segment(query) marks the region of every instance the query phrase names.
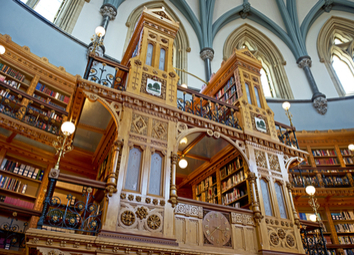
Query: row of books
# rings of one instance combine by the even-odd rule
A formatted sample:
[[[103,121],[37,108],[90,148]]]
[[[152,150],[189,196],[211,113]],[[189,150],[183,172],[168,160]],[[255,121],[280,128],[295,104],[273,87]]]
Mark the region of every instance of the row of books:
[[[231,89],[230,89],[226,92],[224,94],[220,99],[221,101],[225,101],[233,96],[236,91],[236,87],[234,86],[232,86]]]
[[[21,192],[19,193],[25,194],[27,189],[28,184],[23,183],[18,179],[13,178],[1,175],[0,176],[0,188],[16,192]]]
[[[216,196],[212,197],[211,199],[207,200],[207,202],[215,204],[218,204],[218,197]]]
[[[1,90],[0,92],[0,96],[5,97],[3,98],[8,98],[9,100],[13,100],[17,97],[15,95],[11,94],[5,90]]]
[[[49,132],[54,134],[58,134],[58,127],[52,124],[47,123],[42,121],[43,120],[37,120],[32,116],[28,116],[28,115],[24,117],[23,121],[24,121],[29,124],[38,128]]]
[[[0,81],[5,83],[16,89],[19,89],[21,84],[22,83],[17,82],[13,80],[7,80],[7,77],[0,74]]]
[[[342,244],[354,244],[354,236],[339,236],[338,239],[339,243]]]
[[[25,76],[21,73],[17,71],[2,63],[0,63],[0,69],[3,73],[7,74],[16,79],[17,79],[22,82],[25,78]]]
[[[293,184],[298,187],[309,185],[317,185],[318,181],[316,176],[303,176],[292,174]]]
[[[232,187],[243,181],[245,179],[244,176],[244,172],[242,169],[235,174],[230,177],[225,181],[224,180],[221,184],[222,193],[223,192]]]
[[[354,224],[345,223],[343,224],[336,224],[335,227],[336,231],[341,233],[346,232],[354,232]]]
[[[53,91],[46,86],[40,83],[39,82],[36,86],[36,90],[40,91],[56,99],[65,103],[68,103],[70,99],[70,97],[64,95],[57,92]]]
[[[7,171],[26,177],[41,181],[43,177],[44,173],[44,171],[38,168],[36,168],[30,165],[22,164],[14,160],[10,160],[6,158],[4,158],[1,164],[0,169],[6,171]]]
[[[343,156],[352,155],[354,155],[353,152],[352,152],[348,149],[341,149],[340,151]]]
[[[237,157],[237,158],[223,167],[220,171],[220,175],[221,179],[223,179],[230,174],[235,171],[239,169],[243,166],[243,159],[241,157]]]
[[[8,203],[6,204],[11,204],[16,206],[25,207],[23,208],[33,209],[34,205],[34,203],[26,201],[16,198],[14,198],[6,196],[1,196],[1,202]]]
[[[29,110],[30,109],[39,114],[41,114],[57,121],[62,121],[62,117],[61,117],[54,112],[49,111],[51,110],[45,111],[44,111],[40,109],[36,108],[32,106],[29,106]]]
[[[197,185],[196,186],[196,195],[198,195],[202,192],[206,190],[209,186],[210,187],[216,183],[216,176],[214,175],[215,176],[210,176],[206,178],[206,179],[202,181]]]
[[[346,176],[342,177],[331,177],[333,176],[327,177],[323,176],[323,181],[326,187],[344,186],[349,186],[350,184],[348,178]]]
[[[354,215],[353,211],[344,211],[336,213],[331,213],[331,216],[333,220],[354,220]]]
[[[328,150],[312,150],[313,157],[314,156],[336,156],[336,154],[335,150],[330,149]]]
[[[206,190],[202,192],[197,196],[196,195],[197,200],[206,202],[211,199],[217,196],[217,186],[213,186],[206,189]]]
[[[50,101],[52,100],[49,98],[45,98],[35,94],[34,92],[33,97],[41,101],[49,104],[58,108],[59,109],[66,111],[66,108],[59,105]]]
[[[237,94],[234,94],[231,98],[225,99],[224,97],[219,100],[225,102],[227,102],[225,103],[232,104],[237,101],[238,97]]]
[[[234,188],[233,190],[229,192],[222,195],[222,204],[225,205],[229,204],[234,202],[241,197],[245,196],[248,193],[241,189]]]
[[[318,165],[334,165],[339,164],[339,162],[337,158],[330,158],[326,159],[315,159],[315,164]]]
[[[220,89],[216,95],[216,99],[220,99],[224,94],[230,87],[231,86],[235,83],[234,77],[231,77],[226,84],[222,89]]]
[[[345,249],[343,250],[344,254],[345,255],[354,255],[354,249]]]
[[[345,157],[343,158],[344,164],[354,164],[353,158],[348,157]]]

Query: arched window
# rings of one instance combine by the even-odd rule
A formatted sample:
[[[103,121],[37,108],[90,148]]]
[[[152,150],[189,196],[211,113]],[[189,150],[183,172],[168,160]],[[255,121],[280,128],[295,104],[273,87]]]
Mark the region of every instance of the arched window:
[[[129,16],[126,22],[128,29],[125,41],[123,53],[125,52],[128,46],[129,42],[134,30],[135,25],[137,22],[145,6],[149,9],[159,8],[164,7],[167,13],[171,16],[173,20],[179,22],[179,29],[176,35],[173,45],[174,45],[173,66],[178,68],[182,70],[188,70],[188,53],[191,50],[187,33],[184,27],[182,22],[173,10],[168,6],[166,2],[162,1],[148,1],[136,7]],[[180,78],[180,84],[187,83],[187,74],[178,70],[176,71]]]
[[[264,93],[266,98],[275,98],[292,99],[294,98],[285,70],[284,66],[286,62],[282,55],[274,43],[266,36],[258,30],[247,24],[244,24],[232,32],[226,40],[223,49],[223,57],[226,61],[233,53],[234,48],[241,49],[247,47],[257,59],[261,61],[264,75],[261,76],[261,80]]]
[[[260,91],[258,88],[259,87],[254,86],[255,96],[256,96],[257,106],[261,108],[262,106],[260,99],[260,93],[259,95]]]
[[[280,217],[283,218],[287,218],[286,208],[285,205],[284,201],[283,190],[280,184],[276,182],[275,185],[275,190],[277,198],[278,205],[279,207]]]
[[[165,70],[165,66],[166,50],[162,48],[160,50],[159,68],[161,70]]]
[[[328,71],[339,96],[345,96],[354,94],[354,64],[353,60],[354,54],[354,21],[332,16],[321,29],[317,40],[318,52],[320,59],[320,61],[324,63]]]
[[[138,148],[135,147],[130,150],[129,155],[128,165],[126,173],[125,185],[124,188],[128,190],[138,191],[139,190],[140,182],[141,162],[142,158],[142,151]]]
[[[151,67],[152,63],[153,53],[154,48],[153,44],[149,43],[147,49],[146,61],[146,65],[150,65]]]
[[[265,215],[270,216],[272,216],[273,215],[272,210],[270,197],[268,183],[263,179],[260,180],[262,193],[264,205],[265,211]]]
[[[249,93],[251,93],[250,89],[249,84],[245,83],[246,90],[248,102],[250,104],[252,104],[251,94]]]
[[[149,192],[147,193],[154,195],[161,195],[162,172],[163,166],[163,157],[158,153],[154,153],[151,157],[150,175],[149,176],[150,180],[149,181]]]

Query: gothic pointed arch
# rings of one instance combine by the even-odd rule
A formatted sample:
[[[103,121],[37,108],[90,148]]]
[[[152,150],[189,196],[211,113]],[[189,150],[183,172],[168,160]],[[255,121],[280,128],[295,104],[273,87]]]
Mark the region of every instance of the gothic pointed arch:
[[[234,49],[240,49],[246,46],[262,63],[263,69],[267,77],[267,84],[262,84],[266,91],[265,86],[268,86],[271,97],[277,98],[290,99],[294,98],[284,67],[286,62],[276,45],[265,35],[255,28],[246,23],[233,31],[225,41],[223,49],[223,57],[225,60],[232,55]]]
[[[317,48],[320,62],[324,63],[328,71],[339,96],[345,96],[354,92],[354,88],[350,88],[353,90],[348,91],[348,88],[346,89],[339,76],[336,72],[333,62],[335,58],[345,64],[354,78],[354,63],[353,59],[354,55],[354,21],[339,17],[333,16],[323,25],[320,31],[317,40]]]
[[[128,28],[123,51],[124,53],[129,43],[131,37],[134,31],[135,25],[139,18],[145,6],[149,9],[158,8],[164,7],[171,17],[176,21],[180,23],[178,32],[174,41],[174,46],[173,63],[176,68],[187,70],[188,58],[187,53],[191,51],[188,37],[185,29],[178,16],[174,12],[166,3],[165,1],[160,0],[156,1],[147,2],[139,6],[133,10],[126,21],[126,25]],[[184,84],[187,80],[187,74],[180,71],[176,71],[181,79],[180,82]]]

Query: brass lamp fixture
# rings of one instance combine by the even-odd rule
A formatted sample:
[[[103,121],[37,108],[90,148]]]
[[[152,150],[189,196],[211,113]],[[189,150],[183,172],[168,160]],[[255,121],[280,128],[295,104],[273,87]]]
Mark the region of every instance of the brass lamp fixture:
[[[290,122],[290,126],[293,127],[292,118],[293,117],[289,110],[291,105],[290,104],[288,101],[284,101],[286,102],[283,102],[282,107],[285,111],[285,113],[288,118]]]
[[[92,51],[92,53],[95,53],[97,48],[101,46],[103,46],[103,36],[104,36],[106,31],[105,30],[102,26],[98,26],[95,30],[95,35],[93,35],[91,39],[93,48]]]
[[[310,220],[314,222],[320,222],[320,220],[318,216],[318,212],[317,211],[319,207],[319,203],[318,205],[317,200],[314,195],[316,191],[316,188],[314,186],[311,185],[307,186],[305,190],[306,192],[309,196],[309,200],[308,202],[309,204],[312,208],[315,214],[310,216]]]
[[[67,140],[68,136],[72,135],[73,134],[75,130],[75,126],[72,122],[68,121],[65,121],[61,126],[62,136],[58,136],[56,141],[53,142],[53,146],[56,150],[56,154],[60,153],[59,154],[57,162],[54,168],[59,170],[59,164],[61,159],[65,154],[65,153],[70,151],[74,148],[71,145],[72,141],[71,140]]]
[[[354,144],[350,144],[349,143],[348,148],[351,152],[353,155],[354,153]]]
[[[185,169],[188,165],[188,163],[186,159],[185,159],[183,155],[182,157],[179,161],[178,164],[181,169]]]

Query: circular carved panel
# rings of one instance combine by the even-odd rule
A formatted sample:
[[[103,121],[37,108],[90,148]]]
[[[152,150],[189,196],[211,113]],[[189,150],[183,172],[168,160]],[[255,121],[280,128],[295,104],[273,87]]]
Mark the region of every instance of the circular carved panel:
[[[136,219],[135,218],[135,214],[131,211],[126,211],[121,214],[121,221],[124,225],[129,226],[133,225]]]
[[[293,236],[289,234],[289,235],[286,236],[286,242],[289,247],[294,247],[295,245],[295,240],[294,236]]]
[[[154,214],[152,215],[150,215],[147,219],[147,225],[150,229],[154,230],[158,229],[161,225],[161,220],[159,216]]]
[[[280,241],[279,236],[278,237],[277,233],[273,232],[271,232],[269,238],[270,236],[270,241],[272,245],[276,246],[279,245]]]
[[[222,246],[226,245],[229,241],[231,237],[231,228],[230,224],[228,220],[222,213],[218,212],[210,212],[205,215],[205,216],[203,220],[203,231],[205,236],[210,243],[216,246]]]

